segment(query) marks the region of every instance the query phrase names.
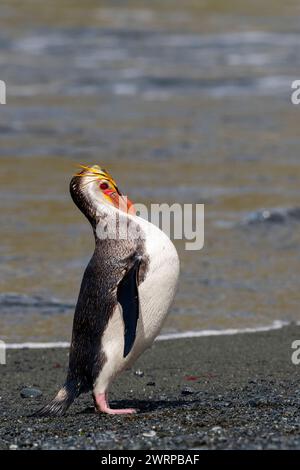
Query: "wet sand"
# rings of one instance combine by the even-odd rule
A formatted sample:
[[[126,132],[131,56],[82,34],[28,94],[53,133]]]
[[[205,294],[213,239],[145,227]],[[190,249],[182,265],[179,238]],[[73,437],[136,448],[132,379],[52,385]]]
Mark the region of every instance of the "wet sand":
[[[299,78],[300,62],[299,48],[300,38],[299,2],[272,0],[245,2],[158,1],[124,0],[120,2],[89,0],[52,0],[47,8],[40,0],[21,2],[2,0],[0,6],[1,79],[7,83],[7,105],[1,106],[0,125],[1,258],[0,338],[8,342],[45,341],[68,341],[71,332],[74,307],[82,276],[94,248],[90,226],[69,197],[69,182],[78,164],[100,164],[109,170],[121,189],[134,203],[151,204],[205,204],[205,244],[200,253],[186,250],[185,241],[175,240],[181,263],[179,288],[171,314],[167,319],[164,332],[253,327],[270,324],[275,320],[297,321],[300,285],[298,276],[300,236],[299,219],[289,216],[300,206],[299,107],[291,104],[291,82]],[[279,209],[285,211],[286,217],[273,213]],[[268,220],[263,216],[273,214]]]
[[[0,366],[1,379],[0,390],[1,404],[0,437],[0,449],[14,448],[23,449],[279,449],[300,448],[300,432],[299,409],[300,402],[299,379],[299,367],[291,363],[291,343],[300,337],[300,326],[292,325],[278,330],[266,332],[157,342],[149,351],[144,354],[131,370],[126,371],[113,386],[111,392],[111,406],[136,406],[140,411],[136,416],[111,416],[93,413],[91,395],[82,395],[69,410],[65,418],[34,418],[27,416],[37,409],[53,395],[64,379],[68,356],[67,349],[35,350],[8,350],[7,355],[7,366]],[[26,386],[38,387],[44,394],[37,398],[21,398],[20,391]]]

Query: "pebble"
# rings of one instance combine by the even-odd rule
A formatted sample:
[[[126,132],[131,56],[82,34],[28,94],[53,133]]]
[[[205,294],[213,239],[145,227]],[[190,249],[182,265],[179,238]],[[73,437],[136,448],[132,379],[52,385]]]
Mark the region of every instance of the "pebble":
[[[141,370],[139,369],[135,371],[134,374],[135,375],[139,377],[143,377],[144,376],[144,372]]]
[[[18,445],[12,444],[9,446],[10,451],[11,450],[17,450],[18,449]]]
[[[42,391],[38,389],[29,387],[26,387],[21,390],[20,394],[22,398],[34,398],[38,397],[42,395]]]
[[[223,430],[222,427],[218,426],[216,426],[212,428],[211,427],[211,431],[215,433],[219,433]]]
[[[186,387],[182,389],[181,392],[182,395],[190,395],[195,393],[193,388],[190,387]]]
[[[156,432],[153,430],[149,430],[151,431],[147,431],[142,434],[144,437],[154,437],[156,436]]]

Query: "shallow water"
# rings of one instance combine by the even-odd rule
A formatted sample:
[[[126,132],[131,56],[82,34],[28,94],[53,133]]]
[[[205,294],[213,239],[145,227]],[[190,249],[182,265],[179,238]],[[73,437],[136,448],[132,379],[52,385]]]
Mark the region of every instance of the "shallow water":
[[[112,1],[100,2],[54,1],[42,7],[38,1],[23,2],[5,0],[0,5],[0,79],[7,83],[7,105],[0,105],[1,213],[2,222],[1,257],[0,337],[10,342],[30,340],[69,340],[74,306],[83,270],[94,247],[90,229],[68,195],[68,183],[77,163],[101,164],[110,170],[122,189],[133,201],[147,203],[156,202],[205,203],[205,247],[199,252],[185,251],[183,242],[176,242],[182,264],[179,293],[163,332],[206,329],[245,328],[270,324],[275,320],[299,321],[299,273],[300,220],[289,216],[289,209],[300,207],[299,117],[300,108],[290,103],[291,82],[299,77],[300,9],[296,1],[283,5],[276,1],[241,6],[238,2],[209,1],[206,6],[190,0],[179,6],[180,2]],[[261,216],[261,211],[283,208],[282,219]]]

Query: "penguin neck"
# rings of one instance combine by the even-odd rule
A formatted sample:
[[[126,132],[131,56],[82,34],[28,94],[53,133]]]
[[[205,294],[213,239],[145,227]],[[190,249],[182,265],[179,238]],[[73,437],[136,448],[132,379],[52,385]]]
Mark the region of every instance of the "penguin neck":
[[[128,221],[136,218],[134,215],[126,213],[108,202],[104,198],[99,198],[99,194],[95,193],[91,185],[82,185],[82,181],[78,178],[74,177],[71,182],[70,186],[70,190],[73,201],[89,221],[92,227],[96,243],[100,240],[114,240],[124,238],[123,233],[120,237],[120,227],[126,228]]]
[[[92,224],[96,243],[102,240],[115,240],[126,239],[127,235],[128,225],[128,221],[134,217],[126,213],[112,205],[108,204],[102,204],[98,203],[96,209],[96,214],[94,223]]]
[[[92,226],[95,227],[102,221],[106,220],[107,221],[111,219],[116,218],[116,214],[120,212],[118,208],[117,208],[107,200],[105,196],[103,195],[99,197],[99,193],[95,191],[94,187],[91,185],[87,185],[84,189],[84,193],[93,216]]]

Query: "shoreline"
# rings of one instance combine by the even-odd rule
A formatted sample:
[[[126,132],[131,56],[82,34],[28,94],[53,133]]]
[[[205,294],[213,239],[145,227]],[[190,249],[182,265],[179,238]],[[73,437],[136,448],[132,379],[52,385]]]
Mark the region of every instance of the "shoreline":
[[[271,331],[283,328],[287,326],[298,325],[298,322],[294,323],[280,320],[275,320],[272,324],[264,326],[252,327],[248,327],[237,329],[223,329],[217,330],[212,329],[208,330],[190,331],[160,334],[154,341],[167,341],[172,340],[193,338],[217,336],[230,336],[238,334],[246,334]],[[5,343],[5,349],[41,349],[64,348],[70,348],[70,342],[59,341],[57,342],[35,342],[13,343]]]
[[[69,352],[64,349],[7,349],[7,366],[0,365],[1,378],[0,385],[1,408],[0,415],[0,449],[211,449],[300,449],[300,430],[299,417],[300,395],[298,384],[300,366],[293,365],[291,360],[293,340],[300,339],[300,325],[288,325],[281,328],[262,332],[189,338],[155,342],[151,349],[145,352],[130,370],[125,371],[112,385],[110,399],[112,407],[123,406],[137,407],[140,411],[135,416],[111,416],[93,413],[91,394],[81,395],[63,418],[33,418],[28,416],[49,400],[64,381]],[[25,387],[36,387],[44,394],[36,398],[21,398],[20,391]]]

